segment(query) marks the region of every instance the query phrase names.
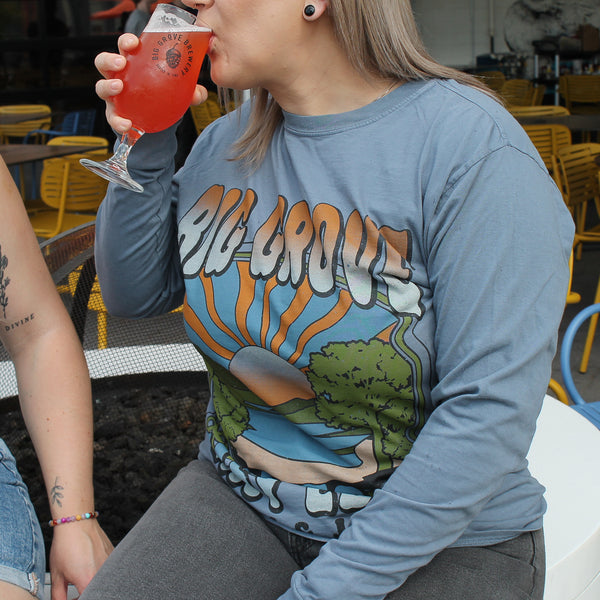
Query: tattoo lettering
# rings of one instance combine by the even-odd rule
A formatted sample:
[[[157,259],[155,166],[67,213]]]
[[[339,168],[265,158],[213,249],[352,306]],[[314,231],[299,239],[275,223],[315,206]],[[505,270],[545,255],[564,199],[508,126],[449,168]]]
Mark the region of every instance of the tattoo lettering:
[[[59,485],[58,481],[58,477],[56,477],[54,486],[50,489],[50,501],[52,505],[56,504],[60,507],[62,507],[62,500],[64,496],[62,492],[64,491],[63,486]]]
[[[0,245],[0,306],[2,307],[3,313],[4,318],[6,318],[6,308],[8,304],[8,298],[6,294],[6,289],[10,282],[10,280],[6,274],[6,269],[8,265],[8,260],[7,256],[2,254],[1,247]]]
[[[35,315],[34,313],[29,314],[31,315],[26,316],[23,318],[10,324],[4,326],[5,331],[9,331],[17,328],[28,323],[34,319]]]

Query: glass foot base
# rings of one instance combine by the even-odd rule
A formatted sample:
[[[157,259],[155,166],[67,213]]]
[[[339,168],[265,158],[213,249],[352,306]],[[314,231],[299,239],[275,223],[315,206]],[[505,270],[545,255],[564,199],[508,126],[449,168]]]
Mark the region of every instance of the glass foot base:
[[[79,160],[81,165],[98,175],[111,182],[126,188],[132,191],[140,193],[144,191],[143,187],[132,179],[128,172],[119,165],[110,160],[99,162],[84,158]]]

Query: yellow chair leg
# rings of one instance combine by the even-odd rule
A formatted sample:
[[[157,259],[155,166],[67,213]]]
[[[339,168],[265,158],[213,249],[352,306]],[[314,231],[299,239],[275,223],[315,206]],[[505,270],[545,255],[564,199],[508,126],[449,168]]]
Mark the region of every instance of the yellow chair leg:
[[[581,361],[579,369],[579,373],[586,373],[588,366],[592,345],[594,339],[598,321],[599,314],[597,312],[591,316]],[[593,304],[600,303],[600,277],[599,280]]]
[[[555,380],[551,379],[548,386],[556,395],[558,399],[565,404],[569,405],[568,397],[565,391],[561,385]]]
[[[105,349],[108,347],[107,340],[107,319],[105,311],[97,311],[97,320],[98,342],[98,349]]]

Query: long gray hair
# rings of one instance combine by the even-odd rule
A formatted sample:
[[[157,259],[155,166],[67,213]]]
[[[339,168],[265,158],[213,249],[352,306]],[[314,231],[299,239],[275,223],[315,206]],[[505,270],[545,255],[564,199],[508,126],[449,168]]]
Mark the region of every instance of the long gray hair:
[[[471,75],[439,64],[427,52],[421,40],[409,0],[329,0],[328,13],[333,25],[338,42],[358,72],[368,78],[380,78],[391,82],[433,79],[452,79],[479,89],[489,94],[494,95],[481,81]],[[255,88],[250,91],[252,106],[246,130],[234,146],[234,158],[244,160],[252,171],[262,162],[273,134],[282,118],[281,108],[264,88]]]

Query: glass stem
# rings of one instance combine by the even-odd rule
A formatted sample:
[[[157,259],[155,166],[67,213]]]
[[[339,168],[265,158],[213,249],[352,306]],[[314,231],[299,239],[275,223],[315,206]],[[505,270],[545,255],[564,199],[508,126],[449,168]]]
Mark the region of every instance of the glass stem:
[[[113,160],[121,164],[126,164],[128,156],[132,148],[144,133],[144,130],[133,127],[123,135],[121,141],[116,150],[112,160]]]

